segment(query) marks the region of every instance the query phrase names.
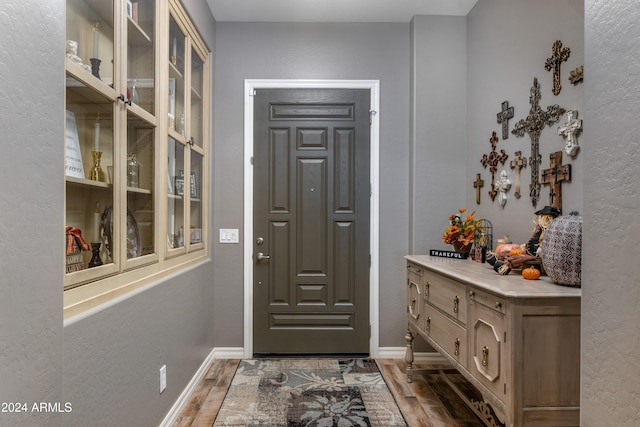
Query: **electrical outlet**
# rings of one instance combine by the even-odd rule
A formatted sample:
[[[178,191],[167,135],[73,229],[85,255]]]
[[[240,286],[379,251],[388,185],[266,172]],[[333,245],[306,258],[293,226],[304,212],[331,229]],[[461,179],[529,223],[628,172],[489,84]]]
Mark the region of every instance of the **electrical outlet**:
[[[160,369],[159,371],[160,375],[160,393],[161,393],[165,390],[167,385],[166,374],[166,365],[163,365]]]

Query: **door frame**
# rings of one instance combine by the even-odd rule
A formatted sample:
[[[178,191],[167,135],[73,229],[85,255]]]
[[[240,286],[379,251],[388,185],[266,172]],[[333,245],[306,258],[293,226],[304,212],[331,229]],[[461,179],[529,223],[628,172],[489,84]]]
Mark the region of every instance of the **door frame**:
[[[254,127],[253,123],[254,105],[253,99],[255,89],[370,89],[370,116],[371,120],[370,131],[370,182],[371,186],[370,209],[370,247],[371,263],[369,278],[370,295],[369,302],[370,329],[369,352],[371,357],[378,357],[379,347],[379,188],[379,106],[380,80],[300,80],[278,79],[245,79],[244,84],[244,228],[244,255],[243,259],[244,269],[244,339],[243,358],[249,358],[253,356],[253,215],[253,143]]]

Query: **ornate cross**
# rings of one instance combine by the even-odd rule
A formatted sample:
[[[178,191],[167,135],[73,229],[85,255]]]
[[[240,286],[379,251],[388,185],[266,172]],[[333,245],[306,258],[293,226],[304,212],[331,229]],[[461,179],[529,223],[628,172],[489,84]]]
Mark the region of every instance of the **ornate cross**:
[[[498,138],[496,132],[492,131],[492,136],[489,140],[492,146],[492,150],[488,155],[484,154],[481,162],[485,168],[488,166],[491,173],[491,190],[488,192],[493,202],[497,194],[495,187],[495,173],[497,170],[497,166],[500,161],[503,165],[508,157],[503,148],[498,155],[496,151],[496,146],[498,142]]]
[[[476,203],[480,205],[481,195],[481,189],[484,185],[484,180],[481,179],[481,177],[480,173],[476,173],[476,179],[473,184],[473,185],[476,190]]]
[[[545,66],[546,71],[553,71],[553,89],[552,91],[554,95],[558,95],[560,92],[562,87],[560,83],[560,73],[561,63],[567,61],[569,57],[571,52],[569,48],[562,48],[562,43],[560,40],[556,40],[553,45],[552,50],[552,56],[546,59]]]
[[[531,167],[530,197],[534,208],[539,200],[541,184],[539,182],[539,165],[541,162],[541,157],[539,153],[539,140],[541,133],[545,126],[550,126],[559,121],[565,110],[557,105],[548,106],[546,111],[543,111],[539,105],[541,99],[540,86],[536,78],[534,78],[533,86],[530,91],[530,100],[531,108],[528,116],[515,124],[512,134],[522,138],[526,132],[529,134],[531,141],[531,154],[529,158],[529,163]]]
[[[515,154],[516,157],[510,162],[510,167],[515,170],[515,189],[514,196],[519,199],[521,197],[520,190],[521,186],[520,185],[520,172],[522,168],[526,168],[527,163],[527,159],[521,155],[521,151],[516,151]]]
[[[557,151],[557,152],[550,154],[550,169],[544,170],[541,179],[542,183],[550,186],[550,201],[549,205],[556,208],[561,212],[562,210],[562,204],[561,183],[565,181],[570,183],[571,179],[571,164],[562,165],[562,151]]]
[[[580,148],[576,140],[576,136],[582,128],[582,120],[577,118],[578,112],[574,110],[569,110],[567,113],[567,122],[558,128],[558,134],[566,138],[565,151],[569,156],[574,157],[576,156]]]
[[[505,100],[502,104],[502,109],[500,113],[497,113],[497,123],[502,125],[502,140],[508,139],[509,132],[508,131],[508,120],[514,117],[514,107],[509,107],[509,102]]]

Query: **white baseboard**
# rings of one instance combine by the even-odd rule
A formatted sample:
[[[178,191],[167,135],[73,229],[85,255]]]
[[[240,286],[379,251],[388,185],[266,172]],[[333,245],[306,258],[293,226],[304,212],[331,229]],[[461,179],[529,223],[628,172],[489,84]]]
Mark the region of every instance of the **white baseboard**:
[[[183,408],[188,402],[189,398],[205,375],[214,359],[215,359],[216,349],[214,348],[207,356],[186,387],[180,395],[160,425],[160,427],[170,427],[174,425]]]
[[[213,349],[205,359],[188,384],[165,417],[159,427],[169,427],[173,426],[179,415],[193,393],[215,359],[242,359],[244,354],[244,349],[241,347],[218,347]],[[424,352],[422,353],[414,353],[414,363],[420,363],[443,364],[448,363],[438,352]],[[385,359],[404,359],[406,347],[383,347],[378,349],[378,358]]]

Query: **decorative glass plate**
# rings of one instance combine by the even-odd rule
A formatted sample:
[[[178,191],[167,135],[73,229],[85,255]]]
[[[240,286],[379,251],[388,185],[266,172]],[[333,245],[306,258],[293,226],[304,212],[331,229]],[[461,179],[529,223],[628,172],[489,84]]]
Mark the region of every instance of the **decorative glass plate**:
[[[138,257],[141,255],[141,240],[137,223],[135,217],[130,209],[127,209],[127,259]],[[110,257],[113,259],[112,250],[113,241],[112,232],[113,227],[112,210],[112,205],[103,212],[101,223],[103,231],[103,235],[105,240],[105,246]]]

